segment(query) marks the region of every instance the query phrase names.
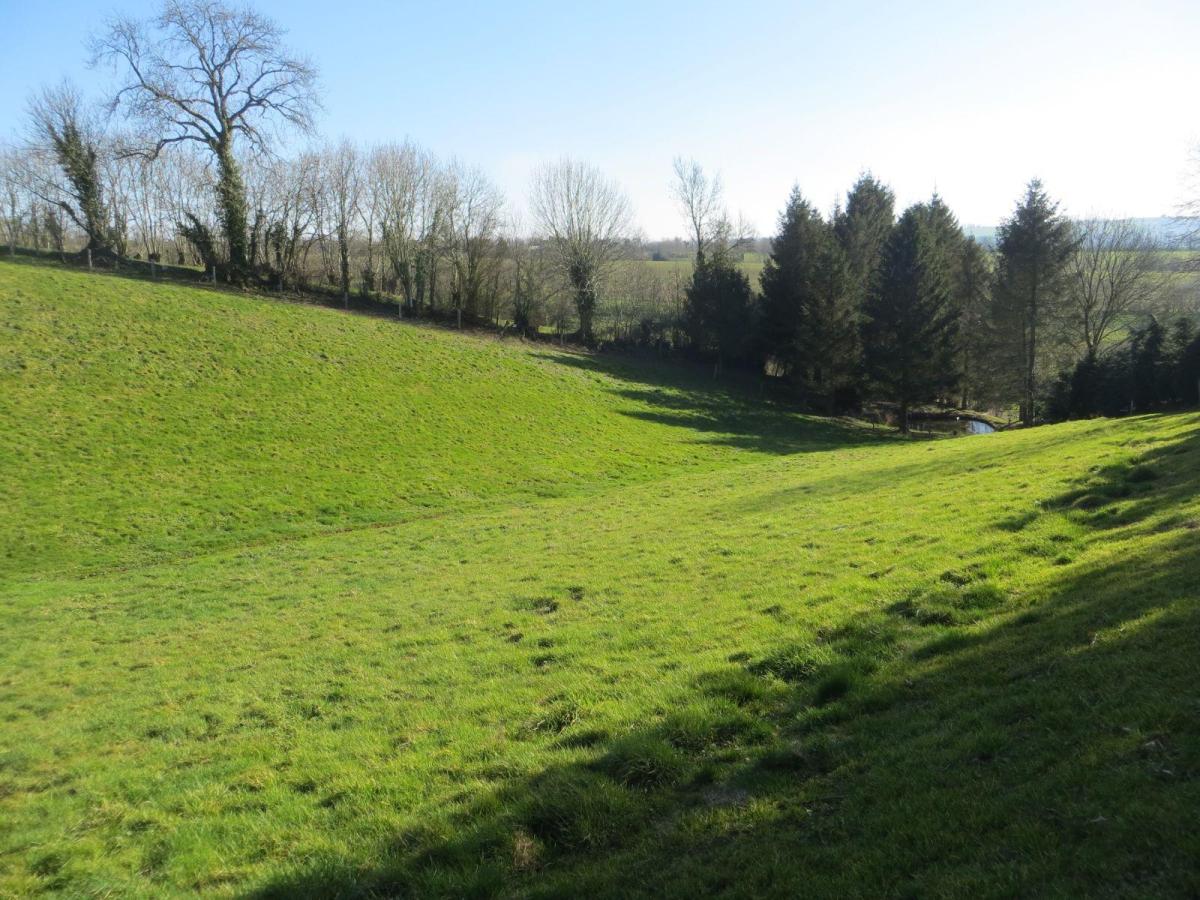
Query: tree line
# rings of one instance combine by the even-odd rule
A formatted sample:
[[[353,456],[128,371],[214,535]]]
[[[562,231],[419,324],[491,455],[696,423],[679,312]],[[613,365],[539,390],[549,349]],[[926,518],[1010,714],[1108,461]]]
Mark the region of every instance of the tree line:
[[[316,66],[286,48],[282,29],[252,10],[209,0],[169,0],[150,19],[115,18],[92,41],[91,62],[114,71],[117,87],[100,103],[67,85],[41,90],[29,100],[27,140],[0,148],[1,219],[8,244],[60,252],[80,246],[99,261],[132,257],[199,267],[233,284],[333,292],[348,306],[352,298],[394,304],[401,315],[449,317],[459,325],[489,323],[534,336],[545,329],[588,345],[609,342],[680,352],[770,378],[804,404],[830,414],[857,410],[872,399],[893,403],[901,428],[920,404],[1019,410],[1023,422],[1195,400],[1195,340],[1186,321],[1160,324],[1167,281],[1154,240],[1127,221],[1070,221],[1035,180],[1000,229],[994,250],[969,238],[940,196],[897,212],[893,191],[869,173],[825,216],[796,188],[787,200],[760,279],[753,285],[739,262],[757,240],[747,224],[727,214],[721,182],[692,160],[676,159],[672,184],[694,261],[690,271],[671,266],[666,275],[628,261],[645,254],[628,199],[618,185],[592,166],[569,158],[543,165],[532,176],[527,225],[510,214],[503,194],[482,170],[437,157],[410,141],[363,147],[349,141],[319,144],[286,157],[274,151],[285,131],[311,135],[318,105]]]
[[[859,409],[867,398],[893,402],[900,428],[907,429],[910,410],[921,404],[983,409],[1018,408],[1021,422],[1151,408],[1173,402],[1197,402],[1200,346],[1186,314],[1171,324],[1169,342],[1162,323],[1170,276],[1158,262],[1162,252],[1153,239],[1126,220],[1068,220],[1038,180],[1032,180],[1009,218],[1000,226],[994,251],[969,238],[939,195],[896,213],[893,192],[869,173],[862,176],[827,218],[795,188],[783,211],[757,295],[732,259],[739,242],[722,211],[713,212],[712,189],[687,188],[705,179],[677,165],[678,195],[688,221],[711,218],[713,238],[701,238],[704,228],[696,228],[696,270],[686,298],[685,317],[692,346],[713,358],[717,368],[736,363],[775,374],[811,407],[831,414]]]

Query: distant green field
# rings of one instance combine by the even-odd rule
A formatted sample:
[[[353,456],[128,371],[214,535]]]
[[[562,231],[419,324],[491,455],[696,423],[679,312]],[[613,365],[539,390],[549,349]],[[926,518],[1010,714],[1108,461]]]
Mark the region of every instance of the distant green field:
[[[690,277],[694,267],[692,259],[671,259],[663,261],[644,260],[638,261],[637,265],[645,266],[652,272],[660,277],[670,279],[677,275],[686,279]],[[737,265],[746,275],[755,291],[759,290],[759,282],[766,258],[763,254],[752,252],[747,252],[741,255],[741,259]]]
[[[766,406],[696,371],[480,338],[228,293],[0,262],[0,547],[0,896],[1129,896],[1193,896],[1200,892],[1200,414],[1086,422],[978,437],[907,441]]]
[[[1154,277],[1160,281],[1162,293],[1160,299],[1168,310],[1168,314],[1189,313],[1194,315],[1200,313],[1200,268],[1196,262],[1196,251],[1168,250],[1157,252],[1157,270]],[[668,282],[673,282],[676,278],[689,279],[694,265],[690,259],[673,259],[665,261],[642,260],[635,263]],[[767,258],[765,254],[746,252],[737,266],[746,274],[754,291],[759,292],[761,275]]]

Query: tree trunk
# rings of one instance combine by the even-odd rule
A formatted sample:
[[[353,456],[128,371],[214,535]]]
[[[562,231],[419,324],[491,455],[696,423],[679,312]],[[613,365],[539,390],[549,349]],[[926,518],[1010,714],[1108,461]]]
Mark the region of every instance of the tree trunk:
[[[1030,294],[1029,305],[1027,310],[1028,322],[1028,342],[1025,377],[1025,387],[1024,408],[1022,412],[1022,422],[1028,427],[1034,424],[1034,402],[1036,390],[1035,378],[1036,360],[1038,312],[1038,287],[1037,276],[1035,272]]]
[[[411,317],[423,299],[426,288],[425,272],[423,258],[419,253],[414,262],[404,261],[401,277],[401,285],[404,292],[404,307],[407,314]]]
[[[430,261],[428,277],[428,308],[432,310],[436,308],[437,274],[437,259]]]
[[[244,281],[249,273],[246,190],[239,167],[233,154],[232,145],[227,142],[215,148],[218,161],[218,173],[217,196],[219,213],[228,246],[230,276],[236,282]]]
[[[585,286],[577,289],[576,304],[580,325],[580,337],[582,344],[590,346],[593,340],[593,327],[595,304],[596,306],[595,295],[591,288]]]
[[[340,270],[344,309],[348,309],[348,302],[350,290],[350,272],[348,238],[346,226],[343,222],[338,229],[338,239],[340,259]]]
[[[970,375],[970,363],[971,365],[970,352],[965,349],[963,353],[962,374],[962,390],[960,396],[960,409],[966,409],[968,402],[968,386]]]

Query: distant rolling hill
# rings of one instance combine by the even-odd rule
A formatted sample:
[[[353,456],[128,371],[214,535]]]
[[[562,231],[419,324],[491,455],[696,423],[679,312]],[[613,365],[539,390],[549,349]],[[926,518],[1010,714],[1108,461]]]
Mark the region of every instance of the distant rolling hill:
[[[1180,246],[1192,249],[1196,249],[1198,233],[1200,233],[1200,219],[1195,219],[1164,216],[1160,217],[1136,218],[1131,220],[1139,227],[1145,230],[1164,246],[1171,247]],[[967,235],[988,246],[994,246],[999,226],[977,225],[965,225],[964,230]]]

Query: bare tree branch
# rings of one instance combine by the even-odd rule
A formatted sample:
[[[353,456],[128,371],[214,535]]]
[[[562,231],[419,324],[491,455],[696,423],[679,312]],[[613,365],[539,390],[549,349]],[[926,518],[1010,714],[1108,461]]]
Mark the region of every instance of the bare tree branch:
[[[580,336],[587,343],[593,338],[592,325],[600,282],[613,262],[625,253],[626,241],[632,231],[632,212],[628,199],[617,185],[592,166],[565,158],[557,162],[543,166],[534,175],[530,203],[534,217],[552,247],[563,275],[572,288],[580,323]]]
[[[1152,237],[1129,220],[1091,219],[1077,225],[1079,244],[1068,265],[1069,313],[1077,340],[1084,353],[1093,357],[1099,354],[1112,334],[1131,313],[1150,310],[1163,285],[1159,273],[1155,272],[1156,245]]]

